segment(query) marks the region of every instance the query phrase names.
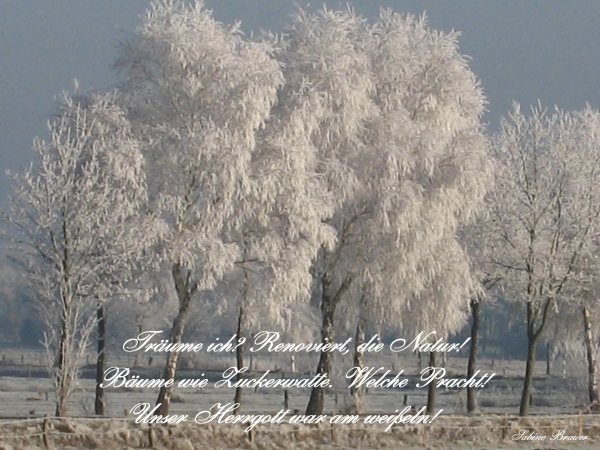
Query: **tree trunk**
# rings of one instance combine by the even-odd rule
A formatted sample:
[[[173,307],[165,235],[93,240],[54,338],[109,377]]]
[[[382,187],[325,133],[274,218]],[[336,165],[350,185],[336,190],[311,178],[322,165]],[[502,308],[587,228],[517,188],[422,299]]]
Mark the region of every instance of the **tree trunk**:
[[[366,327],[367,325],[365,315],[361,313],[357,323],[355,338],[355,350],[353,362],[353,366],[356,367],[363,368],[365,364],[364,351],[359,350],[359,346],[365,343],[366,331]],[[352,401],[353,413],[356,414],[361,413],[360,402],[364,389],[361,387],[353,386],[350,390]],[[359,378],[359,373],[357,373],[355,378]]]
[[[582,310],[584,325],[584,334],[587,358],[588,366],[588,394],[590,402],[593,405],[597,408],[600,402],[597,379],[596,347],[591,322],[591,316],[588,306],[582,306]]]
[[[321,309],[322,319],[321,337],[323,344],[331,343],[335,343],[334,315],[337,304],[351,283],[351,278],[347,277],[335,294],[332,291],[331,280],[329,274],[326,274],[321,277],[322,289]],[[305,415],[322,415],[324,408],[324,387],[313,387]],[[325,374],[329,376],[331,374],[332,358],[331,352],[321,352],[317,368],[316,375]]]
[[[56,372],[56,402],[55,417],[63,417],[67,415],[68,385],[68,372],[67,352],[69,337],[69,330],[67,312],[63,310],[62,318],[61,331],[58,354],[58,358]]]
[[[237,329],[237,339],[239,344],[242,336],[243,329],[242,325],[244,316],[244,308],[242,304],[239,309]],[[241,408],[243,389],[240,385],[235,389],[234,404],[240,404],[233,412],[234,415],[238,414]],[[237,367],[238,371],[244,367],[243,358],[243,345],[238,345],[236,349],[236,359]],[[236,381],[239,381],[243,378],[241,373],[236,374]]]
[[[136,352],[134,359],[133,366],[135,368],[139,367],[140,352]],[[137,335],[139,335],[142,333],[143,329],[143,325],[139,323],[138,322],[137,329]]]
[[[189,274],[184,274],[184,269],[177,263],[173,265],[172,273],[179,302],[179,310],[172,327],[169,344],[177,344],[181,343],[182,338],[190,307],[192,297],[195,289],[190,287],[189,282]],[[172,392],[172,387],[161,386],[156,404],[161,404],[155,414],[164,416],[168,414]],[[175,380],[179,351],[171,351],[168,355],[162,379],[166,380]]]
[[[435,414],[436,388],[436,382],[434,381],[428,385],[427,410],[427,415],[431,415]],[[429,367],[435,368],[436,364],[436,356],[437,352],[429,352]]]
[[[537,344],[546,326],[548,315],[552,302],[552,298],[547,298],[543,304],[541,310],[535,310],[532,302],[527,302],[527,327],[528,349],[525,376],[519,412],[519,416],[528,416],[530,408],[533,384],[533,377],[535,368]],[[539,323],[536,331],[536,324],[539,318]],[[541,318],[538,316],[541,311]]]
[[[236,376],[236,381],[239,381],[243,379],[242,373],[238,372],[244,368],[243,355],[244,357],[244,345],[239,345],[243,334],[244,329],[245,311],[245,306],[248,302],[249,282],[249,277],[248,270],[244,267],[242,267],[243,273],[243,283],[241,296],[241,300],[238,313],[237,334],[236,363],[238,373]],[[243,388],[239,386],[235,389],[234,404],[238,404],[238,407],[234,409],[233,414],[237,415],[241,408],[243,392]],[[246,240],[244,243],[244,261],[247,261],[247,254],[248,246]]]
[[[526,368],[522,393],[519,412],[520,416],[527,416],[529,413],[529,409],[531,401],[533,382],[533,376],[535,368],[536,355],[537,341],[530,337],[528,340],[528,348]]]
[[[251,372],[254,370],[254,365],[253,354],[254,353],[250,352],[249,357],[249,367],[248,371]],[[252,343],[254,340],[254,334],[252,334]]]
[[[336,305],[330,297],[324,294],[321,305],[322,321],[321,337],[324,344],[329,343],[333,343],[335,337],[333,320]],[[313,387],[305,415],[319,415],[323,414],[324,406],[324,388],[320,387]],[[319,374],[331,374],[332,357],[331,352],[321,352],[316,373]]]
[[[546,342],[546,375],[550,376],[551,374],[551,368],[552,350],[552,346],[550,342]]]
[[[475,374],[477,353],[477,348],[480,324],[480,311],[481,303],[479,298],[475,298],[470,301],[472,320],[470,348],[468,363],[467,376],[468,380]],[[474,387],[469,386],[467,389],[467,411],[471,413],[475,412],[477,408],[476,399],[476,392]]]
[[[106,321],[105,306],[103,302],[98,302],[97,311],[98,330],[97,343],[96,383],[95,408],[95,414],[99,416],[104,416],[105,412],[104,389],[100,387],[103,380],[103,375],[105,370],[106,354],[105,340],[106,336]]]

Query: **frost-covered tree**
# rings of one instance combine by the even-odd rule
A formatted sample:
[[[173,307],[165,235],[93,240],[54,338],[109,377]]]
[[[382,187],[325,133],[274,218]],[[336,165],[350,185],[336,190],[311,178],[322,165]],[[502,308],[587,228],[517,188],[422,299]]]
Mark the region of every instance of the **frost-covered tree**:
[[[243,273],[256,267],[272,274],[273,288],[265,299],[268,309],[276,315],[288,299],[308,294],[311,280],[309,269],[316,250],[325,242],[333,240],[333,233],[323,221],[329,209],[325,191],[316,187],[321,180],[310,173],[313,153],[306,150],[301,123],[282,128],[273,110],[284,81],[279,63],[272,57],[272,45],[266,41],[260,43],[244,40],[237,25],[228,27],[216,22],[200,0],[186,6],[183,2],[159,1],[153,3],[134,39],[123,46],[117,65],[124,75],[124,89],[128,95],[127,107],[140,139],[145,141],[147,177],[150,191],[150,210],[162,220],[161,259],[170,269],[179,304],[170,335],[170,343],[180,343],[193,298],[200,291],[210,291],[223,276],[239,268]],[[162,378],[174,379],[179,352],[171,351]],[[167,414],[172,388],[163,388],[158,395],[159,414]],[[237,315],[243,318],[246,301],[242,295]]]
[[[578,296],[579,309],[583,326],[583,340],[585,345],[588,374],[588,399],[594,410],[600,410],[600,396],[598,384],[598,363],[597,361],[599,344],[598,339],[599,322],[598,318],[600,314],[600,305],[598,301],[598,286],[596,283],[595,290],[583,289]]]
[[[454,248],[456,228],[468,217],[484,194],[487,180],[486,146],[479,121],[483,108],[483,97],[476,80],[458,51],[455,34],[445,34],[429,30],[424,20],[383,11],[378,21],[371,26],[351,11],[332,11],[324,9],[314,14],[300,10],[287,27],[280,53],[286,84],[280,97],[280,105],[289,123],[299,127],[315,151],[318,171],[327,184],[327,192],[334,200],[335,212],[328,223],[337,230],[337,242],[333,248],[323,248],[313,269],[319,287],[322,318],[321,338],[325,342],[334,340],[334,314],[343,297],[357,300],[363,297],[363,285],[368,285],[370,308],[377,314],[396,318],[404,314],[407,298],[427,288],[441,271],[435,253],[447,246]],[[307,409],[308,414],[323,413],[324,390],[315,388]],[[331,354],[321,353],[317,373],[331,373]],[[455,295],[446,299],[451,322],[455,323],[453,302],[461,302],[464,296]],[[435,306],[424,301],[418,302],[424,313]],[[456,270],[466,269],[468,265],[458,264]]]
[[[96,320],[95,306],[115,294],[129,277],[129,268],[143,239],[137,232],[136,219],[145,196],[144,178],[141,155],[123,110],[117,106],[114,94],[99,94],[85,97],[63,97],[56,117],[49,122],[50,137],[48,141],[36,140],[34,144],[36,162],[21,175],[15,176],[15,191],[6,215],[14,234],[10,234],[16,257],[26,270],[47,324],[46,345],[51,358],[50,367],[56,393],[56,416],[64,416],[67,412],[67,403],[78,376],[81,360]]]
[[[600,405],[598,401],[598,369],[597,365],[598,349],[600,345],[598,334],[600,327],[597,283],[591,284],[584,282],[575,290],[570,301],[560,302],[550,315],[547,333],[544,337],[547,345],[547,367],[549,368],[551,358],[561,355],[564,361],[568,358],[574,361],[580,361],[585,369],[585,383],[587,387],[586,394],[590,409],[597,412]],[[569,376],[576,376],[572,366]],[[588,278],[589,282],[594,280],[598,275]]]
[[[517,300],[525,303],[528,346],[528,354],[520,410],[520,415],[528,415],[537,346],[547,325],[550,312],[556,303],[567,300],[574,285],[580,282],[581,265],[585,256],[590,254],[599,229],[600,201],[600,154],[597,150],[597,114],[589,109],[573,113],[558,111],[550,114],[538,106],[527,117],[516,104],[508,119],[504,120],[493,144],[493,154],[496,165],[496,187],[489,197],[494,238],[489,241],[492,262],[504,270],[504,280]]]
[[[573,282],[565,288],[564,297],[568,298],[553,315],[552,320],[555,331],[551,341],[554,346],[558,345],[562,350],[566,350],[580,342],[585,350],[585,355],[587,370],[587,387],[588,399],[593,410],[600,411],[600,394],[598,386],[598,371],[597,360],[598,356],[600,327],[600,249],[597,235],[592,238],[593,242],[587,249],[588,251],[578,259]],[[588,126],[596,127],[593,137],[600,129],[600,114],[587,110]],[[600,224],[598,224],[596,230],[600,230]],[[594,146],[594,140],[589,143]]]

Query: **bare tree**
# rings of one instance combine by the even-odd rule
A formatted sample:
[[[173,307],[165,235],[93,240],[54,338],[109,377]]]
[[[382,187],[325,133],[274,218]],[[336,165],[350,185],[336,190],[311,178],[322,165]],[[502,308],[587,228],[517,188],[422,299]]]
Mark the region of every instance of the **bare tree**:
[[[144,177],[137,142],[132,136],[124,111],[117,107],[114,94],[72,98],[65,95],[61,103],[58,116],[49,122],[50,141],[35,140],[34,145],[37,161],[20,176],[15,176],[15,190],[7,218],[14,231],[11,239],[22,267],[26,269],[47,323],[46,346],[51,357],[51,372],[56,394],[56,416],[64,416],[67,412],[67,402],[77,380],[81,361],[96,320],[95,304],[113,295],[128,276],[127,270],[138,242],[134,218],[145,195]]]
[[[489,198],[493,218],[492,227],[493,238],[489,242],[493,263],[504,270],[506,277],[504,281],[515,299],[525,303],[528,347],[526,369],[519,413],[524,416],[529,413],[537,346],[547,326],[550,312],[556,303],[567,299],[571,283],[575,281],[584,255],[589,254],[598,231],[600,208],[600,175],[599,168],[600,156],[596,150],[597,133],[589,125],[591,120],[597,120],[597,114],[590,110],[574,113],[557,112],[550,114],[538,106],[526,117],[516,104],[508,119],[504,120],[493,146],[493,153],[497,168],[496,187]]]
[[[597,364],[598,344],[599,337],[598,332],[599,327],[598,314],[600,310],[599,291],[600,260],[598,256],[598,243],[596,236],[594,245],[589,247],[590,252],[582,256],[579,260],[573,283],[564,290],[568,300],[563,307],[550,318],[556,331],[552,341],[558,341],[559,345],[568,348],[571,343],[582,342],[586,354],[588,397],[592,410],[600,410],[600,397],[598,383],[598,368]],[[600,114],[599,114],[595,125],[600,127]]]

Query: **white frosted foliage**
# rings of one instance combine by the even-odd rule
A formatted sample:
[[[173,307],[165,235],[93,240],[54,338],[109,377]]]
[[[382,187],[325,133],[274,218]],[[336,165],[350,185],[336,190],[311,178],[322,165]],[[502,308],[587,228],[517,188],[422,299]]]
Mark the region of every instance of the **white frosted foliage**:
[[[424,19],[398,15],[385,10],[374,24],[370,24],[350,10],[334,11],[323,9],[313,15],[301,10],[286,28],[280,53],[286,79],[281,108],[287,116],[289,127],[307,137],[316,154],[316,169],[327,183],[327,193],[333,200],[336,209],[329,223],[338,231],[335,249],[323,251],[315,269],[319,275],[331,277],[336,290],[345,280],[352,279],[351,297],[358,299],[365,291],[370,310],[380,319],[397,323],[402,314],[423,316],[422,325],[452,332],[461,326],[468,294],[472,286],[469,265],[456,239],[456,231],[476,210],[489,186],[490,166],[480,118],[484,110],[484,99],[477,81],[458,50],[455,34],[446,34],[430,30]],[[457,312],[456,318],[430,320],[434,311]],[[438,301],[448,308],[439,309]]]
[[[48,141],[36,140],[34,144],[36,162],[21,175],[15,176],[15,192],[11,199],[8,221],[14,226],[13,250],[16,258],[26,270],[47,325],[46,342],[57,395],[57,415],[66,413],[66,402],[73,388],[90,333],[95,322],[95,305],[120,292],[131,277],[131,271],[142,251],[147,238],[138,225],[140,209],[146,194],[141,154],[124,111],[119,107],[115,94],[97,94],[86,97],[63,97],[56,117],[49,122],[50,137]]]

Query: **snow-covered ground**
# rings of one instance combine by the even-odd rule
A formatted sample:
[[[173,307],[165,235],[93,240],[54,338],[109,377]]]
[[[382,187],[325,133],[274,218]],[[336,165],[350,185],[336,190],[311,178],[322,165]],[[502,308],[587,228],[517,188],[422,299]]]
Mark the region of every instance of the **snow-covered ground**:
[[[190,414],[190,422],[178,426],[154,427],[153,436],[157,448],[187,449],[202,448],[285,448],[313,449],[354,448],[370,449],[381,448],[482,449],[489,450],[505,448],[550,449],[570,448],[584,450],[595,449],[600,446],[600,417],[583,413],[585,404],[585,386],[580,368],[569,363],[570,374],[561,372],[562,363],[556,364],[557,375],[546,376],[543,362],[538,363],[532,409],[533,418],[521,420],[515,417],[519,403],[523,362],[481,360],[477,368],[483,373],[496,373],[494,377],[478,394],[479,414],[471,418],[465,415],[466,392],[459,390],[439,389],[436,407],[444,409],[433,424],[395,427],[392,432],[385,432],[381,426],[358,424],[332,426],[328,423],[318,426],[290,425],[258,425],[253,434],[254,443],[250,443],[241,425],[198,425],[193,422],[194,415],[218,403],[227,403],[233,400],[234,389],[213,387],[213,381],[204,389],[175,389],[170,414]],[[94,380],[82,379],[71,401],[69,413],[80,418],[71,420],[69,425],[50,422],[48,434],[54,448],[137,448],[149,445],[147,425],[134,425],[130,409],[141,402],[155,403],[156,389],[106,389],[107,413],[113,421],[81,419],[93,413]],[[46,378],[4,376],[0,378],[0,416],[5,418],[0,425],[0,449],[43,448],[41,437],[42,423],[41,416],[53,414],[54,406],[50,380]],[[392,373],[402,370],[410,380],[409,386],[401,389],[369,389],[364,402],[365,413],[373,414],[391,414],[404,408],[405,394],[407,403],[418,408],[426,404],[426,389],[417,389],[418,359],[413,355],[389,355],[383,354],[368,357],[367,364],[393,369]],[[242,414],[272,414],[284,408],[284,393],[282,389],[245,389]],[[178,376],[187,378],[198,377],[204,372],[211,380],[218,379],[223,369],[233,365],[233,358],[221,356],[188,362]],[[332,374],[332,379],[340,387],[327,393],[325,413],[331,415],[344,411],[348,401],[348,390],[344,387],[343,373]],[[260,371],[271,370],[274,377],[280,377],[287,363],[270,355],[261,355],[252,362]],[[309,395],[308,389],[289,389],[289,414],[304,412]],[[549,441],[553,432],[563,429],[567,435],[589,435],[591,441],[581,443]],[[463,377],[466,358],[454,357],[447,360],[446,367],[450,376]],[[548,438],[543,442],[516,442],[510,438],[525,428]],[[145,377],[159,376],[162,361],[158,358],[149,369],[145,360],[137,361],[146,367],[131,370]],[[296,360],[298,372],[304,372],[313,367],[314,360],[307,357]],[[131,359],[118,355],[108,360],[111,366],[134,365]],[[29,373],[29,365],[35,363],[37,356],[25,355],[23,375]],[[16,423],[8,419],[27,416],[37,418],[32,422]],[[8,372],[8,366],[0,367],[0,374]],[[339,360],[339,364],[347,366],[349,361]],[[32,374],[39,373],[39,367],[33,367]]]

